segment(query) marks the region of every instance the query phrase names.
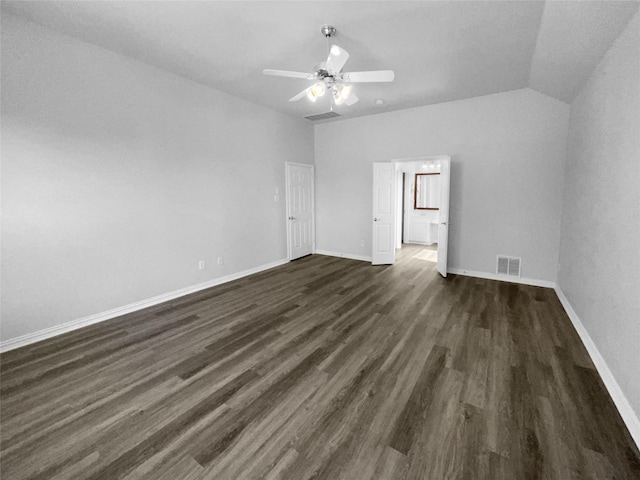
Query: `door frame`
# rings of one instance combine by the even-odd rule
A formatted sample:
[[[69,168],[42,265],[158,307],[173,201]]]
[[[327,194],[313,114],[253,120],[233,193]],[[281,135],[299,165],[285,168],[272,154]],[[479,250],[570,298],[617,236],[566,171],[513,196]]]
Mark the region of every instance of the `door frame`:
[[[449,167],[449,179],[450,181],[451,169],[450,170],[451,162],[451,155],[429,155],[427,156],[412,157],[392,159],[391,163],[395,164],[396,170],[396,185],[399,185],[402,180],[402,170],[400,167],[403,163],[422,162],[444,161],[448,163]],[[397,198],[395,200],[396,204],[395,206],[396,216],[400,215],[404,215],[401,202],[400,203]],[[450,202],[449,202],[446,214],[446,226],[448,231],[450,207]],[[397,230],[394,234],[394,238],[397,242],[399,238]],[[393,228],[398,229],[397,222],[396,222]],[[447,238],[447,252],[449,242]],[[450,197],[450,187],[449,189],[449,199]],[[439,220],[440,223],[443,220]],[[445,272],[445,277],[447,272]]]
[[[315,172],[314,165],[294,162],[285,161],[285,200],[286,205],[285,212],[286,231],[287,243],[287,258],[290,262],[292,259],[291,228],[290,215],[290,192],[289,169],[292,166],[310,168],[312,182],[311,183],[311,212],[312,216],[311,225],[311,230],[312,254],[316,254],[315,221]]]

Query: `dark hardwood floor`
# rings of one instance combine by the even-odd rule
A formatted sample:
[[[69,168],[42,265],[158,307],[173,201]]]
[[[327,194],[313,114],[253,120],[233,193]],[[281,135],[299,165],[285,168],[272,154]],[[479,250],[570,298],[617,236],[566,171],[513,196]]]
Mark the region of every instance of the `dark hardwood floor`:
[[[640,455],[553,290],[460,276],[438,277],[434,263],[420,259],[419,247],[405,246],[395,267],[373,267],[364,262],[312,255],[281,267],[1,355],[1,479],[282,479],[380,480],[421,479],[640,479]]]

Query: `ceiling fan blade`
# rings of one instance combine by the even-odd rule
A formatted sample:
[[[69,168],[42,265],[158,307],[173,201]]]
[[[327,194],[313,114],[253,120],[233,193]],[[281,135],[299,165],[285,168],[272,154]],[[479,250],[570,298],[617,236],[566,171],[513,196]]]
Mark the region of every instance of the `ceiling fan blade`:
[[[394,72],[391,70],[380,70],[378,71],[371,71],[351,72],[343,74],[343,78],[345,81],[356,82],[392,82],[394,79]]]
[[[308,88],[307,88],[293,97],[289,99],[289,102],[293,102],[302,99],[305,95],[306,97],[307,93],[311,87],[310,87]]]
[[[313,74],[303,72],[289,71],[269,69],[263,70],[263,74],[273,76],[278,76],[295,78],[310,79],[314,78]]]
[[[345,104],[349,106],[354,104],[358,102],[359,100],[359,99],[356,95],[352,93],[344,102]]]
[[[330,52],[326,64],[326,69],[330,72],[334,73],[338,73],[341,71],[349,57],[349,53],[347,51],[336,45],[331,45]]]

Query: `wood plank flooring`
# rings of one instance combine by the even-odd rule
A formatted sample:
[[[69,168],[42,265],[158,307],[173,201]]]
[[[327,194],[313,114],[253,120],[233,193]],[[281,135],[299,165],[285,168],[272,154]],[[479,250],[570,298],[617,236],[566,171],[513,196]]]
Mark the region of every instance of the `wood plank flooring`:
[[[364,262],[315,255],[281,267],[1,355],[1,420],[0,471],[3,479],[266,479],[396,480],[405,479],[640,479],[640,455],[553,290],[459,276],[439,277],[432,262],[420,258],[420,247],[405,246],[396,265],[373,267]]]

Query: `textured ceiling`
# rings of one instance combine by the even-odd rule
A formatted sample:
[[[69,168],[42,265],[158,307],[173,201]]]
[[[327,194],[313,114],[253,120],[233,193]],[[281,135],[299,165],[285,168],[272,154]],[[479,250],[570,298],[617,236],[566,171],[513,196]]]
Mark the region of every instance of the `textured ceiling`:
[[[317,64],[326,58],[326,42],[320,31],[321,25],[329,23],[338,29],[333,41],[351,53],[344,71],[392,69],[396,74],[394,83],[354,84],[354,91],[361,101],[354,105],[333,107],[345,118],[461,99],[529,87],[568,103],[638,8],[638,1],[427,1],[415,2],[393,1],[320,2],[300,1],[59,1],[42,1],[2,1],[2,10],[28,19],[50,28],[128,56],[264,106],[300,118],[328,111],[331,105],[327,95],[314,104],[305,99],[291,104],[288,99],[312,83],[307,80],[262,76],[262,70],[268,68],[311,72]],[[375,105],[375,99],[383,99],[384,105]]]

